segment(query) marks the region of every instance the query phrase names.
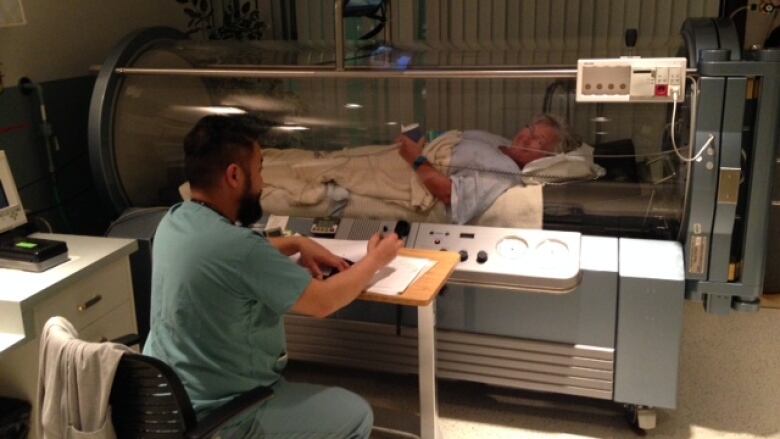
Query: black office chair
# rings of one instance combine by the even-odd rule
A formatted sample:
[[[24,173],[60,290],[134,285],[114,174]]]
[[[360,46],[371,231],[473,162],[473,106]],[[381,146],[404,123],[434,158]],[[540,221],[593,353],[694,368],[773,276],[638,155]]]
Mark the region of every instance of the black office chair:
[[[120,361],[115,376],[110,397],[113,425],[119,439],[126,439],[152,438],[156,439],[179,438],[193,439],[210,437],[228,422],[272,397],[273,391],[267,387],[258,387],[240,395],[224,405],[211,412],[201,421],[197,421],[191,402],[179,378],[171,368],[158,359],[138,354],[125,354]]]

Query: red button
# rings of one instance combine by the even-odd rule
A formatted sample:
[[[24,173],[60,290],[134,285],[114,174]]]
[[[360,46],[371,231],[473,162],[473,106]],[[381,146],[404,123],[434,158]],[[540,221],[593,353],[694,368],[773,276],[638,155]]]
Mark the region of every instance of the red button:
[[[655,95],[658,96],[668,96],[668,85],[656,85],[655,90]]]

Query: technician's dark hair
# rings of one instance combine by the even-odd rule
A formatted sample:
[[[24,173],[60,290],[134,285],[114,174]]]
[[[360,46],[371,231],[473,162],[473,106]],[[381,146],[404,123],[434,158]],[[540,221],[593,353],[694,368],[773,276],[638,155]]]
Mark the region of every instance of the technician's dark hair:
[[[185,167],[185,174],[192,187],[203,188],[211,188],[217,183],[225,170],[232,163],[236,163],[247,171],[246,162],[253,152],[254,146],[272,125],[268,122],[246,115],[235,116],[211,115],[201,118],[184,139]]]

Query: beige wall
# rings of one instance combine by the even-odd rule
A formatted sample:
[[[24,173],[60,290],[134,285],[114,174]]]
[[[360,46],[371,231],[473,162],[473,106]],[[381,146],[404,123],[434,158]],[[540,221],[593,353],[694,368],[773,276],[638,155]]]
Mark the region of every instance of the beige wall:
[[[26,76],[38,82],[82,76],[86,74],[91,65],[101,64],[112,48],[120,39],[131,31],[142,27],[162,25],[183,29],[186,24],[186,19],[181,6],[173,0],[22,0],[27,21],[26,25],[0,29],[0,59],[5,86],[15,86],[20,77]]]

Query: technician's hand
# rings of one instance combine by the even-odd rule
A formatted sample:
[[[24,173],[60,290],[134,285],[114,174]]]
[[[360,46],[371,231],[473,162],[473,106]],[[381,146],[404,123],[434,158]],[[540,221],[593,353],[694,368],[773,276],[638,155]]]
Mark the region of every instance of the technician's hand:
[[[416,142],[401,134],[395,141],[400,144],[398,152],[405,161],[411,165],[418,156],[422,155],[425,142],[425,138],[422,137]]]
[[[381,268],[389,263],[397,256],[398,252],[404,245],[403,241],[394,233],[391,234],[383,238],[380,234],[377,233],[372,236],[368,242],[367,247],[367,257],[372,257]]]
[[[327,250],[327,249],[311,239],[304,238],[301,241],[299,250],[301,255],[299,260],[299,264],[308,269],[314,278],[319,279],[325,278],[321,267],[330,267],[339,271],[347,269],[349,265],[345,260]]]

